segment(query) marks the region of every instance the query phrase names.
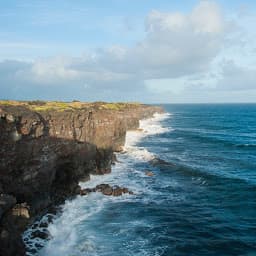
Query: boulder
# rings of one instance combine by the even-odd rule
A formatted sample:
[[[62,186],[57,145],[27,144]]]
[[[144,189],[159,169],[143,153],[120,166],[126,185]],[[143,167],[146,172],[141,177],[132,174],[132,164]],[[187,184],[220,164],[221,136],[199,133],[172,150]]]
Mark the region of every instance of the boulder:
[[[108,196],[112,195],[113,191],[112,187],[110,186],[105,187],[104,190],[103,188],[101,192],[103,192],[101,193]]]
[[[130,192],[129,191],[128,188],[122,188],[122,192],[125,194]]]
[[[81,190],[80,194],[82,195],[86,195],[92,192],[100,192],[105,195],[110,196],[121,196],[123,194],[134,194],[134,193],[128,190],[128,188],[117,186],[111,186],[108,184],[100,184],[93,188],[86,188]]]
[[[154,173],[151,171],[145,171],[145,175],[146,175],[150,177],[154,176]]]
[[[14,216],[21,217],[28,219],[30,218],[29,212],[29,208],[31,208],[26,204],[28,203],[20,203],[22,204],[17,204],[13,207],[12,211],[12,215]]]
[[[86,188],[85,189],[81,189],[80,194],[80,195],[85,196],[83,195],[87,195],[92,192],[92,189]]]
[[[35,230],[35,231],[31,233],[31,238],[39,238],[45,240],[49,238],[49,233],[47,231],[43,232],[39,230]]]
[[[100,184],[95,187],[95,188],[97,192],[102,192],[104,189],[111,188],[109,184]]]
[[[123,189],[120,187],[118,186],[113,188],[113,192],[112,195],[115,196],[121,196],[123,192]]]

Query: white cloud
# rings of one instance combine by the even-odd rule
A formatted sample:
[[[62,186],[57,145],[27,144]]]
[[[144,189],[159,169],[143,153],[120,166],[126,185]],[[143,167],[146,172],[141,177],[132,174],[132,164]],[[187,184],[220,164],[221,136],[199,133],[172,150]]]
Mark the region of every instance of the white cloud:
[[[196,76],[203,76],[208,73],[214,60],[218,57],[225,46],[226,40],[231,32],[229,24],[219,6],[214,1],[201,1],[190,13],[151,11],[145,19],[145,37],[131,47],[116,45],[87,52],[76,58],[69,56],[38,59],[28,63],[14,63],[8,62],[8,67],[13,64],[15,68],[10,68],[12,75],[7,78],[5,73],[1,70],[7,62],[1,62],[0,67],[0,84],[10,84],[22,86],[27,83],[31,86],[43,85],[57,87],[84,88],[85,83],[87,92],[97,96],[101,93],[112,95],[111,91],[115,91],[116,97],[121,94],[124,98],[130,92],[141,96],[150,95],[150,88],[156,88],[158,80],[163,86],[159,93],[167,91],[180,92],[185,90],[190,79]],[[223,65],[222,79],[217,88],[224,87],[224,84],[233,84],[233,88],[243,88],[231,80],[237,77],[237,81],[241,82],[242,77],[238,79],[238,72],[234,66],[231,71]],[[254,78],[251,71],[243,70],[244,77],[249,76],[251,85]],[[201,90],[201,82],[192,82],[193,86],[198,84]],[[173,90],[167,88],[172,86],[172,82],[176,84]],[[181,89],[177,88],[180,83]]]
[[[191,22],[195,32],[202,33],[208,33],[217,34],[223,32],[225,23],[222,12],[221,11],[219,7],[215,2],[209,1],[202,1],[195,8],[192,12],[190,16],[188,17]]]
[[[237,64],[233,61],[227,61],[223,63],[222,70],[221,78],[217,81],[217,89],[230,91],[231,90],[235,91],[248,90],[256,90],[256,69],[251,67],[242,66]]]
[[[30,72],[30,77],[43,82],[43,78],[47,81],[52,80],[55,84],[58,79],[71,79],[76,80],[82,79],[87,83],[99,83],[103,81],[115,81],[129,79],[141,80],[152,79],[160,79],[178,77],[204,71],[219,52],[223,44],[225,27],[225,21],[219,8],[215,3],[208,1],[202,1],[187,15],[180,13],[165,13],[157,11],[152,11],[146,18],[146,34],[145,38],[133,47],[123,47],[118,45],[88,53],[80,58],[60,58],[60,57],[44,60],[38,60],[33,63]]]

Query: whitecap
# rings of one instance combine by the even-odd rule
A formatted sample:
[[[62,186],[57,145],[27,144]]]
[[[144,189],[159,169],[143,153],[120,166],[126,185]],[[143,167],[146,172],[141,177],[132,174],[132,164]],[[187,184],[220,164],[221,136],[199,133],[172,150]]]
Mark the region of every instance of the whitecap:
[[[137,130],[132,131],[128,131],[126,135],[126,139],[124,147],[123,146],[124,151],[128,153],[129,155],[138,160],[144,161],[148,161],[152,160],[155,156],[154,154],[150,152],[145,148],[136,146],[141,140],[147,136],[160,134],[168,132],[172,130],[172,128],[168,127],[163,127],[161,123],[164,120],[170,117],[172,115],[169,113],[164,113],[160,114],[156,112],[152,118],[140,120],[139,129]]]

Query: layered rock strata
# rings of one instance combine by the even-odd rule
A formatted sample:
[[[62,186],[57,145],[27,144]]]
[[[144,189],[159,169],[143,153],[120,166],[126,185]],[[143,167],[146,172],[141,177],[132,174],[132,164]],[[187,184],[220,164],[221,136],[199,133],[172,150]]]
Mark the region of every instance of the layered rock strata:
[[[49,207],[63,202],[66,198],[80,193],[79,181],[89,180],[89,174],[103,174],[111,172],[111,165],[114,159],[113,152],[121,150],[125,140],[126,130],[139,128],[139,119],[151,117],[156,112],[162,112],[162,108],[145,105],[135,104],[117,104],[119,105],[101,103],[89,104],[68,103],[56,104],[52,108],[43,102],[1,102],[0,103],[0,234],[0,256],[25,255],[25,248],[21,238],[21,234],[29,223],[39,214],[46,212]]]

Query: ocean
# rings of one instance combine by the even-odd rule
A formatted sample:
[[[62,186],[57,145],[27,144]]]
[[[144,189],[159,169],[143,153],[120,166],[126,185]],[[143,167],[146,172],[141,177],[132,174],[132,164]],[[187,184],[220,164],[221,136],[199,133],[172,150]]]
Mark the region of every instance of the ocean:
[[[24,238],[29,250],[28,255],[51,256],[131,256],[139,256],[182,255],[186,256],[199,255],[242,255],[251,256],[256,255],[256,104],[187,104],[185,105],[163,105],[166,114],[156,114],[153,118],[140,121],[140,131],[131,131],[127,133],[126,142],[123,153],[117,153],[118,162],[113,166],[112,173],[102,176],[91,176],[91,181],[81,184],[82,187],[93,187],[102,183],[123,186],[134,192],[134,195],[124,195],[120,197],[105,196],[100,193],[92,193],[86,196],[78,196],[72,200],[67,200],[62,207],[62,211],[56,216],[46,215],[38,222],[43,223],[52,219],[48,226],[42,225],[39,229],[49,235],[49,239],[33,238],[30,228],[24,234]],[[154,176],[147,176],[146,171],[152,172]]]

